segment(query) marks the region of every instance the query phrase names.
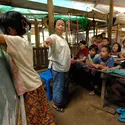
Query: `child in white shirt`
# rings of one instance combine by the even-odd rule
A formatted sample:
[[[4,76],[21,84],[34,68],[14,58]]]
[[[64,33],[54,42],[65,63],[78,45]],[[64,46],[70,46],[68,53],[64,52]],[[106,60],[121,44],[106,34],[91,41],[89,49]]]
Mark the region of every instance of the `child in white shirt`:
[[[49,109],[49,106],[47,101],[45,92],[40,78],[36,71],[34,70],[33,63],[33,53],[31,44],[23,37],[27,30],[30,30],[31,26],[31,25],[28,21],[21,13],[15,11],[11,11],[1,15],[0,20],[0,27],[2,31],[2,32],[7,35],[0,35],[0,44],[6,45],[7,47],[7,52],[9,56],[9,59],[13,76],[14,84],[18,95],[24,95],[24,102],[25,104],[27,121],[28,125],[32,125],[45,124],[55,125],[53,117]]]

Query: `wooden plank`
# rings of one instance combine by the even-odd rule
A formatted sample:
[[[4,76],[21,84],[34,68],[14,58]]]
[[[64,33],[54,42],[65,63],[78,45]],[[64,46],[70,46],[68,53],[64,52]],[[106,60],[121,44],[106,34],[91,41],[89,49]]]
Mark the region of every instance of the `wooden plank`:
[[[10,0],[0,0],[0,4],[7,5],[9,4],[10,6],[11,2]]]
[[[91,106],[99,110],[104,111],[113,115],[115,115],[116,108],[115,108],[112,106],[107,106],[109,107],[106,106],[102,108],[101,106],[97,104],[95,105],[96,104],[91,104]]]

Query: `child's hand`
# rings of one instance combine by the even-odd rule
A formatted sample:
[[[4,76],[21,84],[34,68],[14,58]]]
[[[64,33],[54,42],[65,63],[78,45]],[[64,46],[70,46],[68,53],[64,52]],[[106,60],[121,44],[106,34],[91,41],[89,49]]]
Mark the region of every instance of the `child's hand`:
[[[111,70],[120,69],[121,67],[119,64],[118,66],[109,68],[108,70]]]
[[[103,66],[99,64],[97,64],[96,63],[95,68],[100,69],[102,69]]]
[[[104,67],[100,70],[103,72],[108,70],[110,68],[108,67]]]

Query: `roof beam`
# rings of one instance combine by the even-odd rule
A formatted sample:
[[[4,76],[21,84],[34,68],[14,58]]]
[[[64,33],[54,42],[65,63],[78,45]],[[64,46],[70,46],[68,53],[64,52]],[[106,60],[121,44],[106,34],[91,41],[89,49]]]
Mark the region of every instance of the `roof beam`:
[[[11,0],[0,0],[0,4],[7,5],[11,3]]]
[[[95,2],[98,4],[105,5],[109,6],[110,2],[110,0],[71,0],[74,1],[84,3],[94,4]],[[114,0],[114,6],[117,7],[124,7],[125,3],[125,0]],[[96,1],[97,1],[98,2],[96,2]]]

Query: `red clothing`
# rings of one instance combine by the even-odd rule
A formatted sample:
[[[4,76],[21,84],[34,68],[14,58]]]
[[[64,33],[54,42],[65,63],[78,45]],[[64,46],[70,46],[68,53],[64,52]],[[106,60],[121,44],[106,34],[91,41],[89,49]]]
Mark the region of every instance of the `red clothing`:
[[[83,50],[79,50],[76,56],[78,57],[76,58],[80,58],[87,57],[89,53],[89,52],[88,48],[84,48]]]

